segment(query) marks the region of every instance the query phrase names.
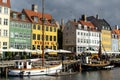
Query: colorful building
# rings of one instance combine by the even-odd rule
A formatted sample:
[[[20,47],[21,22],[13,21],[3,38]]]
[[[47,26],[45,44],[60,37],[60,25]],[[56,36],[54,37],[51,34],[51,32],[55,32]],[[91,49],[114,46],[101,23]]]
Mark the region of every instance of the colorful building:
[[[87,20],[93,23],[93,24],[101,33],[101,41],[102,45],[100,46],[102,46],[102,50],[105,51],[111,51],[112,50],[111,46],[112,46],[111,31],[112,30],[109,23],[104,19],[100,19],[98,15],[97,14],[95,18],[94,16],[87,17]]]
[[[94,25],[89,21],[87,21],[85,15],[83,15],[81,19],[77,21],[76,18],[73,22],[72,20],[67,22],[64,28],[63,33],[63,48],[69,50],[70,50],[75,53],[78,54],[84,51],[89,50],[98,50],[99,46],[99,38],[100,32],[98,32]]]
[[[120,48],[120,29],[119,31],[117,24],[114,29],[112,31],[112,51],[115,52],[119,52]]]
[[[11,11],[10,18],[10,40],[9,38],[10,42],[9,40],[10,46],[10,48],[23,49],[31,49],[31,35],[32,29],[31,31],[32,27],[32,24],[31,23],[25,14],[21,12]]]
[[[104,26],[103,29],[101,31],[101,41],[102,45],[101,43],[102,51],[106,52],[110,52],[112,49],[112,44],[111,31],[109,30],[104,30]]]
[[[38,8],[37,5],[32,5],[32,10],[29,10],[25,9],[24,8],[23,13],[25,13],[31,22],[32,24],[32,36],[31,41],[32,39],[32,43],[31,46],[32,44],[32,49],[34,50],[38,49],[41,50],[42,48],[42,33],[43,35],[42,30],[42,13],[40,12],[38,12]],[[44,48],[48,48],[50,49],[57,50],[57,49],[58,44],[57,46],[58,42],[57,44],[58,35],[57,37],[58,28],[56,24],[56,22],[52,17],[52,15],[48,14],[44,14],[45,21],[44,26]]]
[[[9,29],[10,15],[10,0],[0,0],[0,48],[3,49],[8,49],[9,47]]]

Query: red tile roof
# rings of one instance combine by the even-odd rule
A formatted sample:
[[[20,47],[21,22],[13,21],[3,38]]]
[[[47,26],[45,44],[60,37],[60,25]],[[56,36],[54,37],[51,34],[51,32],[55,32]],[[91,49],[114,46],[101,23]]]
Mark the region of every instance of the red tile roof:
[[[10,20],[13,21],[17,21],[26,22],[30,22],[28,18],[26,17],[25,16],[25,20],[22,20],[20,16],[23,14],[20,12],[12,11],[11,9],[10,14]],[[16,13],[17,16],[15,20],[13,17],[13,13]]]
[[[95,27],[91,22],[87,21],[82,21],[82,20],[79,22],[83,25],[85,25],[89,27],[90,28],[94,29]]]
[[[114,29],[113,31],[112,29],[112,33],[120,34],[120,30],[118,30]]]
[[[38,23],[41,24],[42,22],[41,21],[42,17],[42,13],[40,12],[35,12],[31,10],[23,9],[23,11],[29,18],[32,23],[35,23],[33,19],[31,18],[34,16],[38,17]],[[45,24],[50,25],[51,25],[50,21],[52,20],[52,15],[48,14],[44,14],[44,17],[47,19]]]
[[[10,0],[7,0],[7,3],[4,3],[3,0],[0,0],[0,5],[5,6],[10,8],[11,7],[10,4]]]

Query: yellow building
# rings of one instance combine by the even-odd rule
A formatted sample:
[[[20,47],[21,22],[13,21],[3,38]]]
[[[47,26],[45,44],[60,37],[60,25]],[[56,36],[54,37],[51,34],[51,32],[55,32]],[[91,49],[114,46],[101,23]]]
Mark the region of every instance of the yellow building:
[[[42,42],[43,44],[42,39],[42,34],[43,36],[42,29],[42,13],[41,13],[37,11],[37,7],[38,6],[34,5],[32,6],[32,10],[28,10],[24,9],[23,12],[28,16],[32,23],[32,29],[31,34],[32,32],[32,36],[31,40],[32,38],[31,43],[32,43],[31,45],[33,50],[38,50],[36,49],[41,50],[42,50]],[[58,38],[57,34],[58,28],[56,22],[52,17],[52,15],[48,14],[44,14],[45,21],[44,24],[44,48],[48,48],[50,49],[57,50],[57,38],[58,40],[57,36]]]
[[[102,51],[111,51],[112,47],[112,42],[111,35],[111,31],[109,30],[101,30],[101,39],[102,43],[101,41],[102,45]]]
[[[51,48],[49,49],[57,50],[57,30],[58,28],[54,26],[49,26],[45,25],[44,28],[44,48]],[[42,25],[38,24],[33,24],[32,29],[32,36],[33,34],[32,39],[32,45],[33,49],[40,49],[41,51],[42,47]]]

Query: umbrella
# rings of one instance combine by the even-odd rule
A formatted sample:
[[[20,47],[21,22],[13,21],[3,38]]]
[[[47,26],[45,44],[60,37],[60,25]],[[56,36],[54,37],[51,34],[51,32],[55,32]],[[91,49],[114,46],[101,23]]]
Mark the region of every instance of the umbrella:
[[[20,49],[10,48],[8,49],[4,49],[1,51],[6,52],[22,52],[24,51]]]
[[[41,50],[36,49],[38,50],[36,50],[24,49],[24,52],[41,52]]]
[[[57,51],[55,50],[50,49],[46,49],[45,48],[44,53],[55,52]]]
[[[60,49],[56,51],[59,53],[71,53],[73,52],[66,50]]]

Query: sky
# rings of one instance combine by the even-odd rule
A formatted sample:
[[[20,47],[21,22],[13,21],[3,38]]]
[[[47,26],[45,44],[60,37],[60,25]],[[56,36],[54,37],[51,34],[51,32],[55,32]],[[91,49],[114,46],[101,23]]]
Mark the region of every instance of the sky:
[[[87,16],[96,16],[98,14],[100,19],[105,19],[111,26],[115,26],[116,25],[120,26],[120,0],[44,0],[45,6],[45,13],[48,13],[52,15],[56,20],[60,22],[61,19],[64,19],[66,23],[69,20],[73,19],[77,19],[81,18],[81,15],[84,14]],[[42,10],[42,0],[11,0],[11,9],[17,11],[21,12],[23,8],[24,9],[28,9],[31,10],[31,5],[34,4],[38,5],[39,11],[40,13]]]

